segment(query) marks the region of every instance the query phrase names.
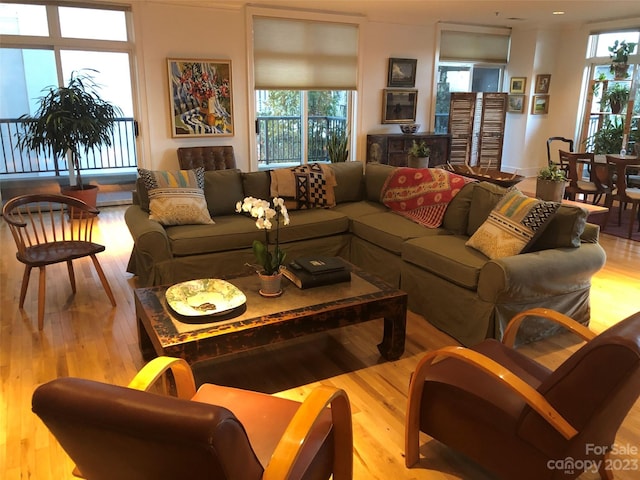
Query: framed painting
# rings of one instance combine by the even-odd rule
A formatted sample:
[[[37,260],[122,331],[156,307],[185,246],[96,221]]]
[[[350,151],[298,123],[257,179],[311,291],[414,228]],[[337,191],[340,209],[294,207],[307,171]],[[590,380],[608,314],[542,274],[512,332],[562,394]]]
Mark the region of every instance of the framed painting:
[[[507,112],[514,113],[524,113],[525,109],[525,99],[526,99],[525,95],[519,94],[509,94],[508,97]]]
[[[551,74],[541,74],[536,76],[535,93],[538,94],[548,94],[549,90]]]
[[[416,75],[417,59],[389,58],[388,75],[387,87],[405,87],[413,88],[415,85]]]
[[[531,110],[531,114],[535,115],[544,114],[548,114],[549,104],[549,95],[534,95],[532,98]]]
[[[171,118],[172,137],[230,136],[234,135],[234,128],[231,71],[231,60],[176,59],[168,59],[168,71]]]
[[[407,123],[414,122],[416,117],[417,99],[418,90],[395,90],[383,89],[383,103],[382,124],[401,123]]]
[[[524,94],[526,85],[526,77],[512,77],[510,83],[510,94]]]

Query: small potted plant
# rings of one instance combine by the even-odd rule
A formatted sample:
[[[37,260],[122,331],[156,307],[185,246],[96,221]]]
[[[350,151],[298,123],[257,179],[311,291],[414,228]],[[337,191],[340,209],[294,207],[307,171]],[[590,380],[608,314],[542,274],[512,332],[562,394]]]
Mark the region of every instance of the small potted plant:
[[[70,155],[70,174],[75,170],[76,186],[62,188],[62,193],[79,198],[95,208],[98,186],[83,184],[80,170],[80,155],[103,146],[111,146],[115,120],[122,115],[121,109],[100,97],[97,92],[98,86],[89,72],[96,72],[88,69],[80,72],[72,72],[68,85],[61,87],[48,87],[46,95],[40,97],[38,109],[34,116],[22,115],[19,120],[24,121],[24,130],[18,134],[18,144],[20,148],[37,152],[49,153],[58,161]]]
[[[634,50],[637,44],[636,42],[627,42],[624,40],[620,41],[616,40],[612,46],[608,47],[609,55],[611,60],[610,71],[614,75],[615,79],[624,79],[628,78],[628,60],[629,56]]]
[[[408,166],[412,168],[427,168],[429,163],[430,148],[426,144],[424,141],[417,143],[414,139],[412,145],[412,146],[409,150]]]
[[[345,162],[348,157],[348,144],[349,140],[348,133],[342,130],[331,131],[327,140],[327,152],[330,162],[334,163],[339,162]]]
[[[561,202],[563,198],[567,179],[564,171],[556,165],[552,164],[540,170],[537,177],[536,188],[536,197],[542,200],[549,201]]]
[[[279,246],[279,231],[281,218],[285,226],[289,224],[290,220],[287,209],[282,198],[277,197],[273,198],[273,208],[269,201],[246,196],[243,201],[236,204],[236,213],[249,213],[251,217],[256,218],[256,227],[265,231],[265,241],[254,240],[252,246],[253,252],[258,264],[254,266],[260,278],[261,286],[259,292],[262,296],[269,297],[281,295],[281,283],[282,275],[280,269],[284,262],[286,254]],[[270,240],[269,231],[275,225],[275,239],[273,251],[270,247]]]
[[[630,93],[629,87],[623,83],[614,83],[614,85],[609,89],[603,92],[601,102],[601,106],[608,106],[613,114],[619,114],[628,101]]]

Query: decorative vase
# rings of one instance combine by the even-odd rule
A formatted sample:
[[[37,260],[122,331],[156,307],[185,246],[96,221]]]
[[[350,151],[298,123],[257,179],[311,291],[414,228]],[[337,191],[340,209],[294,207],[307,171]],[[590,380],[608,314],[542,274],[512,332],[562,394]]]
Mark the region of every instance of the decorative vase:
[[[267,275],[260,273],[258,273],[260,280],[260,288],[259,292],[261,296],[268,297],[272,297],[279,296],[282,292],[281,284],[282,282],[282,273],[279,272],[272,275]]]
[[[564,196],[566,182],[562,181],[556,181],[540,179],[538,177],[536,185],[536,196],[538,199],[546,201],[561,202]]]

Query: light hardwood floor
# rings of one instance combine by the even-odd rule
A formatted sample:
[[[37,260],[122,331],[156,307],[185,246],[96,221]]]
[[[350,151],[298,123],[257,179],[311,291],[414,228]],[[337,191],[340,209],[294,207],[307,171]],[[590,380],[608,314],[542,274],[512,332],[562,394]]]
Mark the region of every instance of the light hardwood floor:
[[[108,246],[100,258],[119,305],[112,309],[88,258],[77,263],[78,294],[71,296],[65,266],[52,267],[49,271],[44,331],[37,331],[37,274],[33,275],[24,311],[17,308],[23,266],[15,259],[15,248],[6,224],[0,219],[0,289],[1,293],[0,350],[0,477],[6,480],[27,479],[47,480],[71,479],[72,463],[30,408],[32,391],[39,384],[60,376],[76,376],[125,385],[143,364],[137,341],[132,290],[136,282],[125,270],[132,242],[123,220],[124,207],[102,208],[96,241]],[[491,478],[474,464],[435,441],[423,435],[421,453],[425,457],[415,469],[404,468],[403,442],[406,393],[410,374],[425,351],[456,343],[452,339],[435,329],[423,318],[411,313],[408,317],[406,350],[400,361],[388,362],[380,359],[375,346],[381,339],[382,321],[377,320],[238,355],[207,362],[195,369],[198,382],[216,382],[263,391],[300,400],[317,384],[329,384],[345,389],[349,394],[353,410],[355,478],[359,480],[432,479],[476,479]],[[640,310],[640,244],[602,234],[601,242],[608,255],[607,266],[593,278],[592,301],[592,328],[598,331]],[[521,348],[542,363],[551,367],[558,365],[577,345],[567,333]],[[621,446],[640,447],[640,404],[636,404],[620,430],[616,443]],[[616,471],[616,479],[639,479],[638,470]],[[640,460],[635,455],[618,458]],[[592,474],[580,478],[598,478]]]

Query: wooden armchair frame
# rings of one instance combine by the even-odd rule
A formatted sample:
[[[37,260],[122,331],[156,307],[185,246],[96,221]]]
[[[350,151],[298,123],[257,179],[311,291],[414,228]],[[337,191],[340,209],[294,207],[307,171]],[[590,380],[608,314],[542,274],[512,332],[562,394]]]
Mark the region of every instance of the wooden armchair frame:
[[[424,383],[429,369],[434,363],[448,357],[453,357],[475,366],[486,373],[503,383],[519,396],[567,440],[578,434],[577,430],[564,418],[557,411],[540,393],[509,370],[491,359],[475,351],[462,347],[446,347],[436,351],[430,352],[423,357],[416,368],[410,383],[405,428],[405,464],[409,468],[419,461],[419,436],[420,432],[419,411],[424,388]],[[513,346],[518,329],[524,319],[531,316],[542,317],[563,325],[586,341],[593,339],[597,334],[567,316],[552,310],[543,308],[535,308],[517,314],[509,323],[503,336],[503,343],[508,346]]]
[[[333,480],[352,480],[353,464],[353,438],[350,403],[344,390],[322,385],[315,388],[301,405],[292,419],[274,451],[271,461],[264,469],[263,480],[280,480],[288,478],[313,426],[318,420],[326,407],[330,405],[334,433]],[[184,359],[168,357],[158,357],[144,366],[127,386],[131,388],[146,391],[153,387],[156,381],[164,377],[169,370],[174,377],[176,397],[189,400],[196,392],[195,381],[189,364]]]

